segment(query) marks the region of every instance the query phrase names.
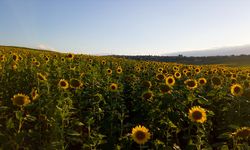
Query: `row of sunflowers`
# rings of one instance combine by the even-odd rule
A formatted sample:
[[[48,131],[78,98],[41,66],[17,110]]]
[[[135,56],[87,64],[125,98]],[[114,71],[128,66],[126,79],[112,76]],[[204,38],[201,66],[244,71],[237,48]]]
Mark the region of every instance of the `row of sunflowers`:
[[[130,60],[105,56],[97,56],[41,51],[22,48],[1,47],[0,52],[0,149],[90,149],[160,149],[245,149],[249,149],[250,136],[250,67],[231,67],[224,65],[189,65],[185,64]]]

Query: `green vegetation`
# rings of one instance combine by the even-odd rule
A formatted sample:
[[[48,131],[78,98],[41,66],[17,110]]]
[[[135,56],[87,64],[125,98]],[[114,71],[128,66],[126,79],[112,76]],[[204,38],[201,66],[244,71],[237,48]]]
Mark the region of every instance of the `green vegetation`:
[[[40,149],[82,149],[86,150],[103,149],[154,149],[158,150],[167,149],[250,149],[250,67],[232,67],[224,65],[188,65],[177,63],[132,60],[108,56],[104,57],[96,56],[68,54],[14,47],[0,47],[0,149],[8,150],[21,149],[29,150]]]
[[[250,66],[250,55],[245,55],[233,56],[235,55],[227,56],[216,56],[198,57],[187,57],[181,55],[177,56],[115,56],[118,57],[130,59],[139,60],[151,61],[168,62],[173,62],[185,64],[201,65],[216,64],[223,64],[233,66]]]

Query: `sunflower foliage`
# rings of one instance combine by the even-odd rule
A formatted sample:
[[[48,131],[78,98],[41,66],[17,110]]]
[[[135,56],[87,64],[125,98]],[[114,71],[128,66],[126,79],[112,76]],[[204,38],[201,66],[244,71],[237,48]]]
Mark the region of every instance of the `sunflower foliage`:
[[[199,66],[174,63],[147,61],[139,61],[107,56],[96,56],[68,53],[61,53],[22,48],[0,47],[0,149],[6,149],[10,150],[21,149],[31,150],[36,149],[82,149],[86,150],[99,149],[206,149],[249,149],[250,137],[250,67],[232,67],[224,65],[203,65]]]

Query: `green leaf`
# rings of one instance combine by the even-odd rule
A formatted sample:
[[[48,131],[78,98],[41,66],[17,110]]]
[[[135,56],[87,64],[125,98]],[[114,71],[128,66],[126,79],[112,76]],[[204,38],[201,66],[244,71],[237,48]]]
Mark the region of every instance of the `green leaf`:
[[[233,129],[238,129],[240,127],[237,125],[231,124],[227,126],[230,128]]]
[[[14,128],[14,123],[12,119],[13,118],[8,118],[10,119],[6,122],[6,126],[9,130],[10,129]]]
[[[73,130],[68,130],[67,133],[67,135],[74,136],[80,136],[81,134]]]
[[[220,139],[228,139],[230,137],[230,133],[228,132],[220,134],[217,138]]]
[[[229,150],[228,146],[227,145],[223,145],[220,149],[221,150]]]
[[[77,122],[76,120],[75,125],[80,126],[84,126],[84,124],[82,122],[78,121]]]
[[[20,120],[19,121],[23,119],[23,115],[21,111],[16,111],[15,116],[16,114],[16,119]]]
[[[36,121],[37,118],[33,116],[29,115],[27,115],[26,118],[27,121],[32,122]]]

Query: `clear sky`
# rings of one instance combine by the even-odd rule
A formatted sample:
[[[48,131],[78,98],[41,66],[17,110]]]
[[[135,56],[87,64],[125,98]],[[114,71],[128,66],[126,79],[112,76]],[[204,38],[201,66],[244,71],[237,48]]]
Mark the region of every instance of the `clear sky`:
[[[150,54],[157,55],[171,52],[208,49],[218,47],[243,45],[250,44],[250,0],[0,0],[0,45],[6,45],[47,48],[63,52],[68,52],[92,54]]]

